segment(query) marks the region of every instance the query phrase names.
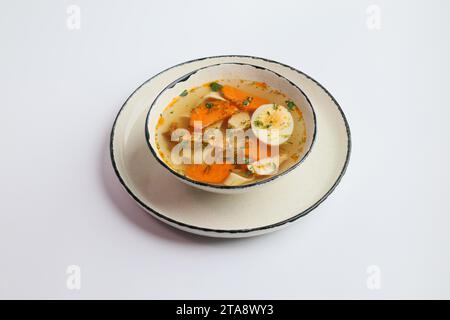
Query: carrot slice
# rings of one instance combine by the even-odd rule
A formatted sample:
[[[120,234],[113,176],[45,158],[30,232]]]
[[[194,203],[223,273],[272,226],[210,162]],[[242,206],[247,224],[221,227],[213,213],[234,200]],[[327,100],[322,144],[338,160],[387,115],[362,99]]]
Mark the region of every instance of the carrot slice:
[[[238,111],[239,109],[228,101],[217,100],[211,99],[207,99],[202,103],[198,106],[192,110],[190,120],[190,125],[193,126],[195,121],[200,121],[202,124],[202,128],[206,127],[216,122],[227,118]]]
[[[245,111],[253,111],[257,109],[261,105],[270,103],[270,101],[264,98],[254,96],[246,92],[231,86],[225,85],[222,88],[222,92],[225,98],[235,104],[241,109]]]
[[[230,172],[235,166],[231,164],[213,164],[209,165],[205,164],[191,164],[186,166],[185,172],[188,177],[194,180],[202,182],[211,183],[221,183],[229,176]]]

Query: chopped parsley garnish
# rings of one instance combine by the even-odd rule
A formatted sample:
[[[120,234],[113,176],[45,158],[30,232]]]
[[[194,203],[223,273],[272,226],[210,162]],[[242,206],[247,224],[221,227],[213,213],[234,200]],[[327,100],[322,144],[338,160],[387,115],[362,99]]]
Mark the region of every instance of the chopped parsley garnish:
[[[259,128],[263,127],[264,125],[262,121],[260,120],[255,120],[254,123],[255,126]]]
[[[250,170],[246,170],[248,171],[244,171],[246,172],[244,173],[246,177],[249,177],[253,175],[253,172]]]
[[[210,109],[214,106],[213,103],[209,102],[206,102],[205,107],[206,105],[206,108]]]
[[[246,106],[250,104],[253,99],[253,97],[247,97],[243,102],[243,106]]]
[[[272,125],[272,123],[268,124],[265,125],[261,120],[255,120],[254,123],[255,126],[262,129],[267,129],[271,127]]]
[[[212,82],[211,84],[210,82],[210,87],[212,91],[216,92],[220,90],[221,88],[222,90],[222,85],[220,85],[220,84],[216,82]]]
[[[286,102],[287,107],[289,111],[292,111],[296,105],[293,101],[289,100],[284,101]]]
[[[181,92],[179,96],[183,97],[188,95],[188,91],[185,89],[182,93]]]

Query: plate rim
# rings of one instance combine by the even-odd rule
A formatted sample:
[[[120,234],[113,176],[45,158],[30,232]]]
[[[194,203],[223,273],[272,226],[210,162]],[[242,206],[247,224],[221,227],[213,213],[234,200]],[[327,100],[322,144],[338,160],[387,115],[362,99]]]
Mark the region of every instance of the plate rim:
[[[110,138],[110,158],[115,173],[122,186],[127,192],[141,207],[154,214],[162,221],[166,221],[172,224],[185,228],[207,233],[232,234],[247,234],[253,232],[266,231],[269,229],[274,229],[295,221],[300,218],[306,215],[318,207],[336,188],[347,171],[348,166],[352,149],[352,144],[351,133],[348,121],[341,107],[337,101],[333,96],[323,85],[313,78],[305,73],[295,68],[283,63],[270,59],[248,55],[217,55],[215,56],[209,56],[185,61],[167,68],[157,73],[138,86],[127,98],[119,110],[115,118],[111,129]],[[302,75],[312,81],[322,89],[329,97],[337,107],[341,115],[344,122],[347,134],[347,152],[345,161],[340,173],[336,180],[329,190],[316,202],[311,206],[305,210],[289,218],[279,222],[255,228],[239,229],[216,229],[201,227],[184,223],[170,218],[148,206],[135,195],[126,184],[119,171],[114,156],[114,139],[116,124],[121,114],[128,102],[134,94],[150,81],[167,71],[186,64],[211,59],[219,59],[221,58],[242,58],[260,60],[271,63],[278,64]]]

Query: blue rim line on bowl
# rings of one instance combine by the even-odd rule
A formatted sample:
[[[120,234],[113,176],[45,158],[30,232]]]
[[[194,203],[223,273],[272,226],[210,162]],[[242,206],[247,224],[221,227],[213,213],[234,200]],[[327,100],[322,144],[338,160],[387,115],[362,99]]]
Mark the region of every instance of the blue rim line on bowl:
[[[144,128],[145,132],[146,142],[152,154],[158,162],[176,176],[193,184],[218,189],[225,189],[229,190],[244,189],[252,187],[259,186],[272,181],[290,172],[299,166],[307,157],[310,153],[314,145],[317,131],[317,126],[316,115],[312,104],[308,97],[298,86],[288,79],[273,71],[266,68],[245,63],[229,62],[231,63],[222,63],[206,66],[195,70],[179,78],[168,85],[158,94],[152,103],[147,114]],[[311,144],[306,152],[300,160],[286,170],[269,178],[244,185],[232,186],[218,185],[200,182],[189,178],[177,172],[173,169],[157,156],[157,151],[152,146],[149,140],[150,138],[148,124],[151,110],[158,99],[165,91],[172,88],[177,84],[188,80],[193,75],[202,70],[216,66],[225,65],[227,64],[251,66],[252,67],[270,72],[287,81],[293,86],[301,92],[308,102],[311,108],[313,116],[314,130]]]
[[[283,63],[277,61],[259,57],[246,55],[219,55],[217,56],[204,57],[183,62],[165,69],[151,77],[134,90],[126,100],[120,109],[115,119],[111,130],[110,139],[110,157],[114,171],[122,186],[133,199],[143,208],[151,212],[159,218],[173,224],[190,229],[199,231],[216,233],[221,234],[243,234],[276,228],[292,222],[308,214],[320,205],[336,188],[345,174],[348,167],[352,148],[350,128],[346,117],[341,107],[337,101],[325,87],[312,77],[297,69]],[[137,197],[128,187],[121,176],[114,157],[114,137],[116,124],[123,110],[132,96],[142,87],[158,76],[171,69],[188,64],[193,62],[197,62],[209,59],[217,59],[220,58],[239,58],[259,60],[280,65],[300,74],[312,81],[322,89],[329,97],[337,107],[343,119],[346,128],[347,136],[347,152],[345,162],[338,177],[335,182],[327,192],[315,203],[308,208],[289,218],[276,223],[259,227],[246,229],[238,229],[232,230],[204,228],[183,223],[170,218],[148,206]]]

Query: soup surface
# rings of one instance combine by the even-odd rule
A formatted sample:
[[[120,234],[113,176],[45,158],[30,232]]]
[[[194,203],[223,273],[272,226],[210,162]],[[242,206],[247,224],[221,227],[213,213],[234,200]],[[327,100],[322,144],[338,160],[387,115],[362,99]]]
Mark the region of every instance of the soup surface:
[[[175,171],[193,180],[210,184],[233,186],[249,184],[269,178],[286,170],[299,161],[306,142],[306,130],[304,120],[297,103],[281,92],[272,88],[264,83],[238,79],[225,79],[209,83],[181,92],[162,112],[156,126],[156,147],[163,161]]]

